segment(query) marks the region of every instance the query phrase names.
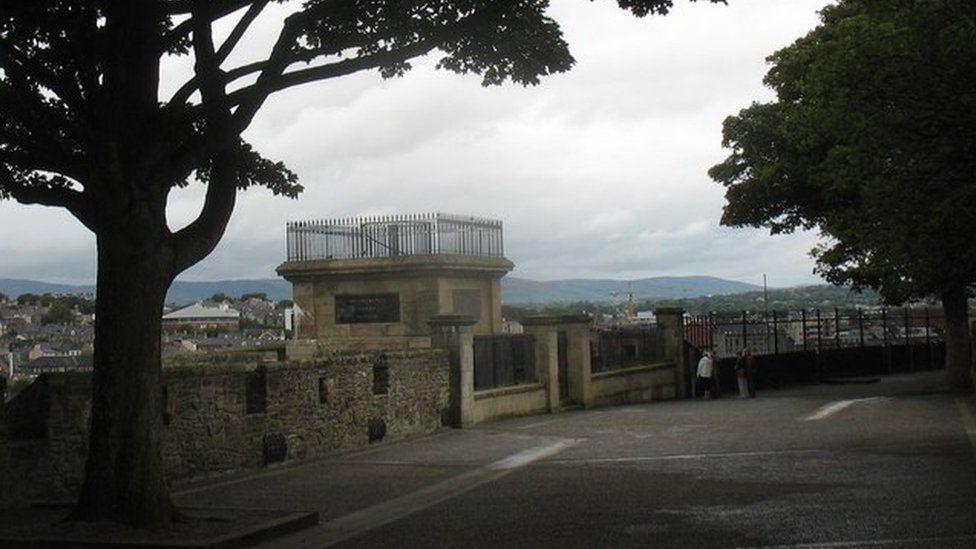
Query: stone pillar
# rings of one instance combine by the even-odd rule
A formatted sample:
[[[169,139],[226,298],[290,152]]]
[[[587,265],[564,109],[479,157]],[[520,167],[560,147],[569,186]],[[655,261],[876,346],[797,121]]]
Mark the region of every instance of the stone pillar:
[[[558,342],[558,335],[561,317],[540,316],[527,318],[522,321],[524,333],[534,336],[535,340],[534,347],[536,373],[538,381],[546,387],[547,397],[547,408],[550,413],[558,412],[561,407],[559,385]]]
[[[478,322],[474,318],[465,315],[444,314],[432,316],[428,323],[431,328],[431,342],[433,347],[448,351],[450,367],[449,380],[449,405],[450,423],[457,427],[466,427],[473,424],[474,402],[474,367],[473,326]]]
[[[593,397],[591,387],[591,351],[590,344],[592,317],[585,315],[563,316],[560,321],[560,330],[564,331],[566,335],[567,368],[570,400],[586,408],[591,408],[593,404]]]
[[[692,373],[690,369],[685,351],[684,324],[684,310],[680,308],[659,308],[654,311],[658,326],[666,330],[666,355],[676,364],[676,397],[681,398],[687,398],[691,396],[690,392],[693,386]]]

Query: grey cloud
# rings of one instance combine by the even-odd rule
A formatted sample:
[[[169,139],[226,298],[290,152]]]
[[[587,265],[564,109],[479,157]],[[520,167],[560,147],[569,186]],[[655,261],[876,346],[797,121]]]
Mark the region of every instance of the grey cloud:
[[[768,95],[761,85],[765,56],[795,39],[816,23],[815,12],[828,0],[751,0],[726,7],[683,3],[668,17],[637,20],[603,2],[554,2],[553,16],[561,22],[578,62],[573,72],[548,78],[538,87],[481,88],[479,78],[431,70],[437,56],[421,60],[405,78],[384,81],[372,72],[299,88],[274,96],[245,136],[267,156],[282,160],[299,173],[307,190],[297,202],[278,198],[261,189],[243,193],[226,235],[212,256],[183,275],[187,279],[270,277],[284,254],[284,222],[292,219],[419,211],[451,211],[501,217],[506,221],[506,245],[520,276],[544,279],[592,276],[624,278],[663,274],[706,274],[755,281],[766,271],[777,286],[816,281],[807,252],[816,239],[809,234],[773,238],[760,231],[718,228],[724,190],[707,179],[707,168],[724,157],[719,140],[722,118]],[[24,276],[69,282],[91,281],[94,276],[94,240],[66,214],[0,202],[0,276]],[[202,205],[202,186],[174,191],[167,214],[174,228],[191,221]],[[275,20],[257,26],[238,59],[253,59],[274,37]],[[164,66],[165,98],[185,76],[189,65],[186,59]],[[274,6],[273,19],[284,17],[283,8]]]

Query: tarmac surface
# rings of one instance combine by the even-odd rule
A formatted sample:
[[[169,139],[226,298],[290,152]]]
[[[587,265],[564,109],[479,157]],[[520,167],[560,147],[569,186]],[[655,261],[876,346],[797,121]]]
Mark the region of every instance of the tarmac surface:
[[[939,373],[887,378],[876,384],[824,385],[764,393],[752,400],[677,401],[519,418],[482,425],[468,430],[445,430],[425,438],[378,445],[363,451],[182,489],[176,498],[179,505],[303,509],[320,511],[320,525],[265,545],[272,547],[742,547],[805,547],[816,548],[877,547],[976,548],[976,401],[940,392]]]

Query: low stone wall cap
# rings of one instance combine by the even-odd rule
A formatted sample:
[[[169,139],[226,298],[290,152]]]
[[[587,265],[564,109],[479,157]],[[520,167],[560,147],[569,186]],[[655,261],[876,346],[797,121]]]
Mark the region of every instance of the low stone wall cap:
[[[476,319],[468,315],[454,314],[443,314],[432,316],[427,323],[431,326],[471,326],[477,323]]]
[[[526,317],[521,320],[521,325],[526,326],[557,325],[563,323],[563,317],[558,315],[543,315],[534,315]]]
[[[576,314],[564,315],[560,317],[563,324],[590,323],[593,321],[593,316],[589,314],[585,313]]]

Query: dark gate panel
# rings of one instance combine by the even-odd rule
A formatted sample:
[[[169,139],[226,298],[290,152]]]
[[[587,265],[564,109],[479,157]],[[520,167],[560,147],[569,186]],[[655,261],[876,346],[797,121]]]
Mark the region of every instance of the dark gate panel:
[[[495,335],[493,336],[475,336],[474,341],[474,378],[476,391],[531,382],[536,380],[534,353],[534,337],[526,335]]]
[[[568,360],[568,338],[565,330],[558,331],[558,370],[559,392],[560,401],[564,403],[569,400]]]

